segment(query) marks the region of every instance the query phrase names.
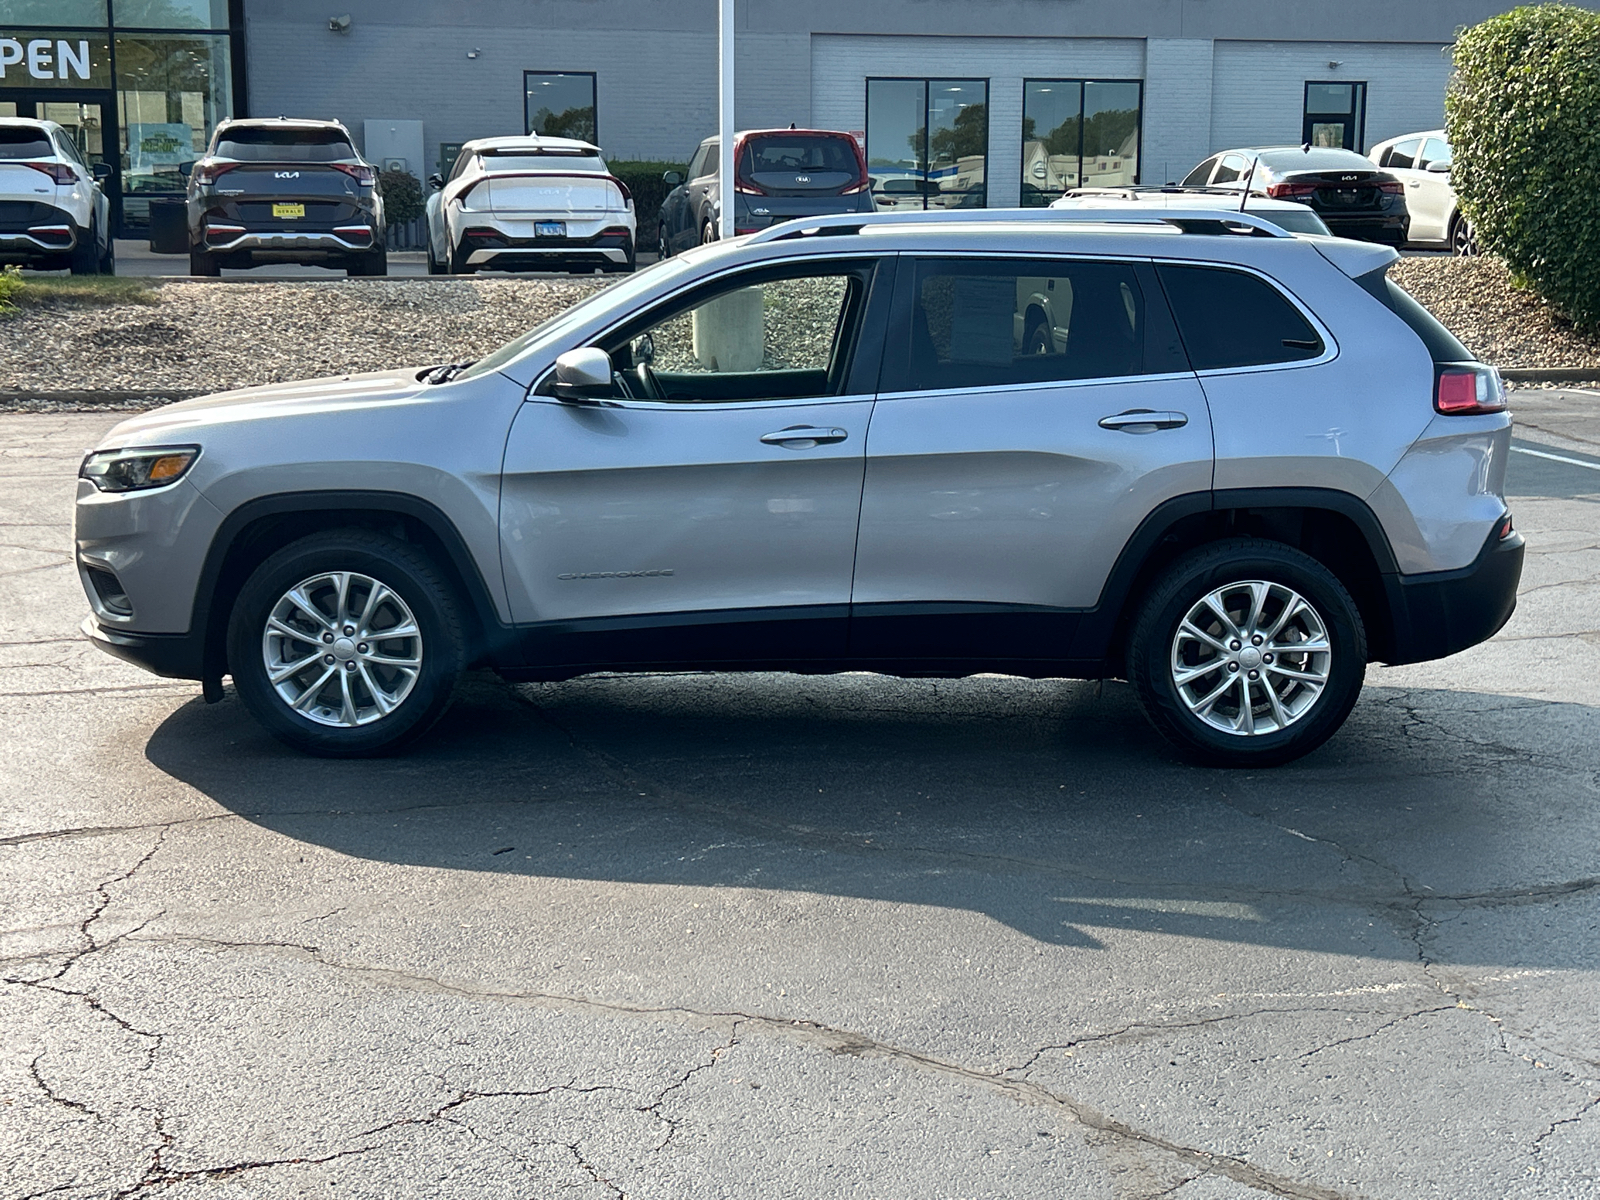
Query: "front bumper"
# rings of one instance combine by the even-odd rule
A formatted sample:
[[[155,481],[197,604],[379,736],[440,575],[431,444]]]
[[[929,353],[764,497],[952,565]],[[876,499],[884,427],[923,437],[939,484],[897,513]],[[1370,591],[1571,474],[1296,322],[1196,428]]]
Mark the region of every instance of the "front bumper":
[[[203,639],[192,634],[152,634],[104,627],[93,614],[85,618],[80,627],[81,632],[104,652],[163,677],[198,680],[204,677]]]
[[[1503,627],[1515,610],[1526,545],[1520,533],[1502,539],[1493,533],[1473,564],[1459,570],[1412,575],[1395,574],[1383,576],[1393,627],[1393,643],[1383,660],[1393,666],[1442,658],[1489,639]]]

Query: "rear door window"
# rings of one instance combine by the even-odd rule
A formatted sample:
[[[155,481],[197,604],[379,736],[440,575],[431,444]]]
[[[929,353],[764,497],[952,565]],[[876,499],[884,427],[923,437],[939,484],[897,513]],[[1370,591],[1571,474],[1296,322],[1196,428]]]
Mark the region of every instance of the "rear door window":
[[[1238,270],[1205,266],[1158,265],[1156,269],[1164,288],[1193,368],[1198,371],[1291,363],[1318,358],[1326,346],[1317,331],[1281,292],[1262,278]]]
[[[1245,174],[1247,167],[1246,161],[1243,157],[1235,155],[1228,155],[1223,158],[1222,163],[1217,172],[1214,182],[1219,184],[1238,180]]]
[[[1152,307],[1136,264],[1063,260],[953,260],[919,260],[912,278],[904,376],[887,389],[915,391],[1007,386],[1090,379],[1127,377],[1184,367],[1147,349],[1152,315],[1160,328],[1171,327],[1159,295]]]

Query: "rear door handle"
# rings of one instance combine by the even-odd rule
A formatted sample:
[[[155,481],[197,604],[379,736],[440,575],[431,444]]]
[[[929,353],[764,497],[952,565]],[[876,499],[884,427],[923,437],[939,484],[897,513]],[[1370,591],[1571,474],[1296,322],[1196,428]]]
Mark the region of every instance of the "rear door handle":
[[[765,444],[781,446],[786,449],[795,450],[808,449],[820,444],[830,444],[845,441],[849,434],[845,429],[834,427],[830,428],[806,426],[794,426],[762,435],[760,441]]]
[[[1188,421],[1187,415],[1182,412],[1135,409],[1102,418],[1098,423],[1103,428],[1134,433],[1146,433],[1161,429],[1177,428],[1186,425]]]

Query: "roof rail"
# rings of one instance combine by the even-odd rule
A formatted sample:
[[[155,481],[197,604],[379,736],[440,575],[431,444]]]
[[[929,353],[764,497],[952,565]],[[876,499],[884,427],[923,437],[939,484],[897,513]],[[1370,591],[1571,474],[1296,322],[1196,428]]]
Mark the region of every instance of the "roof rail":
[[[1235,234],[1246,229],[1249,235],[1291,239],[1294,235],[1253,214],[1210,208],[1149,210],[1020,208],[1016,209],[972,209],[842,214],[786,220],[750,235],[750,245],[804,237],[854,235],[869,227],[904,225],[987,224],[1017,223],[1107,225],[1174,226],[1186,234]]]

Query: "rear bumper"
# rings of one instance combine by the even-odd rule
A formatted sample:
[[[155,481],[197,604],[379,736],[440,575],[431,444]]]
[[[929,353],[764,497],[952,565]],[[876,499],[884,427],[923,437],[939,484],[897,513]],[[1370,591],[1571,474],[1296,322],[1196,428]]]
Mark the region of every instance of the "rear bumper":
[[[104,652],[163,677],[199,680],[203,678],[203,652],[202,639],[191,634],[152,634],[104,628],[94,615],[84,618],[80,628],[82,633]]]
[[[1342,216],[1324,211],[1317,212],[1333,235],[1344,238],[1369,241],[1395,246],[1403,245],[1407,241],[1409,233],[1409,217],[1405,215],[1384,215]]]
[[[0,226],[0,263],[31,260],[69,254],[76,248],[84,233],[68,213],[57,210],[49,217],[37,217],[24,224],[11,224]]]
[[[483,228],[481,232],[467,231],[463,248],[466,263],[470,266],[537,270],[626,266],[634,255],[634,241],[631,233],[603,232],[584,238],[545,238],[512,236],[501,231]]]
[[[1391,666],[1443,658],[1489,639],[1503,627],[1514,611],[1525,551],[1525,540],[1515,532],[1504,540],[1492,535],[1473,564],[1456,571],[1411,575],[1395,574],[1383,576],[1393,624],[1393,645],[1386,660]]]
[[[208,228],[203,250],[221,254],[243,251],[285,252],[308,251],[344,254],[366,253],[382,247],[369,228],[359,234],[353,225],[349,230],[326,232],[299,230],[291,232],[237,230]]]

